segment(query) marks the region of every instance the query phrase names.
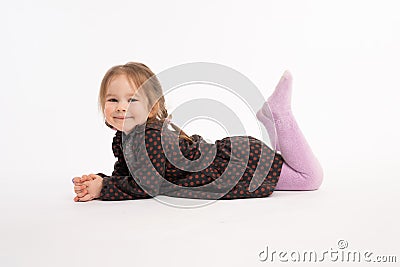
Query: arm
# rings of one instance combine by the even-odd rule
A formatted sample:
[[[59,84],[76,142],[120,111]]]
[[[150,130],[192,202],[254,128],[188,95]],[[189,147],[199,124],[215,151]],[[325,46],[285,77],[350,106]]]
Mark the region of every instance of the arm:
[[[130,200],[137,199],[150,198],[151,196],[146,193],[136,182],[134,178],[131,176],[125,161],[122,157],[118,157],[120,158],[114,163],[114,169],[111,176],[109,176],[99,173],[101,174],[97,174],[103,178],[103,182],[101,190],[99,199],[104,200]]]
[[[111,176],[101,173],[86,175],[74,178],[75,190],[77,196],[73,199],[76,201],[88,201],[93,199],[110,200],[120,200],[144,198],[150,198],[150,196],[137,184],[130,174],[130,173],[125,161],[121,146],[121,132],[117,132],[113,139],[112,148],[114,155],[117,159],[114,165],[114,169]]]
[[[122,132],[118,131],[114,137],[113,140],[112,147],[113,153],[117,160],[114,165],[114,169],[112,173],[112,176],[129,176],[130,174],[125,162],[123,153],[121,148],[122,138]],[[109,176],[102,173],[98,173],[96,174],[102,177],[102,178],[109,177]]]
[[[132,176],[112,176],[108,177],[104,177],[102,187],[100,193],[99,200],[126,200],[141,199],[150,198],[153,196],[148,195],[135,181]]]
[[[160,176],[164,176],[165,166],[165,156],[162,150],[161,145],[160,131],[155,129],[146,129],[146,148],[142,147],[137,151],[127,142],[125,154],[128,159],[131,153],[138,154],[137,158],[137,162],[126,162],[122,153],[116,153],[119,159],[115,164],[113,173],[111,177],[105,176],[103,178],[103,185],[101,190],[99,199],[104,200],[126,200],[150,198],[158,194],[160,184]],[[152,138],[153,141],[150,145],[147,139]],[[151,146],[152,150],[147,149],[147,144]],[[133,173],[129,173],[128,164],[129,166]]]
[[[114,169],[112,173],[112,176],[129,176],[130,174],[125,162],[123,158],[119,158],[115,163],[114,165]],[[107,175],[102,173],[98,173],[96,174],[103,178],[107,177],[111,177]]]

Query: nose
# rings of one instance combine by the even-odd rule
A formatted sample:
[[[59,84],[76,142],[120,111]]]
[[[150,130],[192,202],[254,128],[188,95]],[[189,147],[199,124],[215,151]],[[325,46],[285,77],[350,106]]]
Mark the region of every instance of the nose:
[[[117,111],[122,112],[126,112],[127,108],[127,105],[124,103],[120,102],[117,107]]]

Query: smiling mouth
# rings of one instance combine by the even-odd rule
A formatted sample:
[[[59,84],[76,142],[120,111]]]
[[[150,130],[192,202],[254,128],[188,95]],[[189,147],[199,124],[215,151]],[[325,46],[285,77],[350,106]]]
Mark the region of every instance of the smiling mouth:
[[[133,117],[114,117],[114,119],[120,120],[129,119]]]

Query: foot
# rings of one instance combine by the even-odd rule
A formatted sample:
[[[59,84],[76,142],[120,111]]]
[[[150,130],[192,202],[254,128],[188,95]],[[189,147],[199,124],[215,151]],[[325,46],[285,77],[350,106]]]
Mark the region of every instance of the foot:
[[[261,109],[257,111],[256,116],[258,120],[262,123],[267,131],[271,143],[271,147],[276,150],[277,150],[281,149],[279,147],[275,126],[274,120],[271,113],[270,114],[269,109],[267,104],[265,101],[265,103]]]
[[[292,85],[292,75],[287,69],[282,76],[279,82],[271,96],[267,100],[268,106],[275,118],[280,116],[278,115],[283,115],[291,112],[291,107]],[[264,110],[266,117],[269,112],[266,108],[264,103],[262,110]]]

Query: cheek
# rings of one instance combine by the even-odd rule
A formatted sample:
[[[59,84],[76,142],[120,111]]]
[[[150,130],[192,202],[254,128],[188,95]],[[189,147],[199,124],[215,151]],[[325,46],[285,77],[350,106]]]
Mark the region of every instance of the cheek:
[[[104,108],[104,112],[106,116],[111,114],[112,113],[114,109],[113,104],[109,103],[110,104],[105,104]]]
[[[129,111],[130,109],[131,113],[137,114],[135,115],[147,116],[148,112],[148,110],[146,106],[140,103],[130,104]]]

